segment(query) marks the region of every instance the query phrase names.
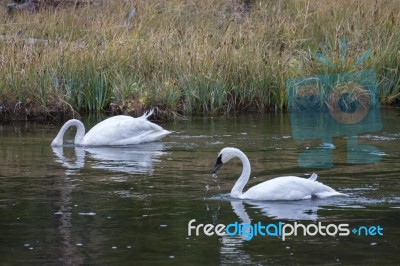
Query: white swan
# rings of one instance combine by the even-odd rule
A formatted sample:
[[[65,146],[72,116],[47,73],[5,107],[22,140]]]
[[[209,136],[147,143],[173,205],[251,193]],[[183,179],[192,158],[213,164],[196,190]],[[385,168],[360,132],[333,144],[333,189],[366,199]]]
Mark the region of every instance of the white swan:
[[[243,170],[241,175],[231,190],[230,196],[234,198],[256,200],[296,200],[309,199],[314,196],[315,197],[324,198],[332,196],[347,196],[346,194],[340,193],[333,189],[317,181],[317,175],[314,173],[307,179],[294,176],[287,176],[279,177],[269,180],[250,188],[243,194],[243,190],[250,177],[251,170],[250,163],[246,155],[241,150],[234,148],[228,147],[221,150],[219,154],[213,170],[214,175],[222,165],[231,159],[236,157],[240,159],[243,165]]]
[[[165,130],[160,126],[148,121],[147,119],[154,111],[150,111],[137,118],[134,118],[130,116],[120,115],[109,118],[99,123],[92,128],[85,134],[85,127],[81,121],[74,119],[69,120],[64,124],[55,138],[52,142],[51,146],[63,146],[63,137],[65,133],[71,126],[75,126],[77,129],[74,142],[76,146],[95,146],[118,145],[128,145],[156,141],[161,139],[172,132]]]

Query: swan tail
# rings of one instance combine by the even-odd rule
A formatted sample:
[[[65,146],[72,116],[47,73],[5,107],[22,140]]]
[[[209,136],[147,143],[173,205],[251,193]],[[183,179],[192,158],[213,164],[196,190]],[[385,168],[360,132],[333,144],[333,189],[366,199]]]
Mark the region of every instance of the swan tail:
[[[313,195],[319,198],[325,198],[335,196],[341,196],[348,197],[348,195],[343,193],[338,192],[334,190],[335,191],[327,191],[316,193]]]
[[[157,130],[158,131],[148,132],[147,133],[140,136],[135,136],[135,139],[137,139],[137,143],[143,143],[156,141],[160,140],[171,133],[170,131],[164,130],[159,131]]]
[[[308,179],[312,181],[316,181],[318,177],[319,176],[315,173],[313,173]]]
[[[144,113],[140,118],[148,119],[148,117],[149,117],[154,113],[154,109],[151,109],[151,110]]]

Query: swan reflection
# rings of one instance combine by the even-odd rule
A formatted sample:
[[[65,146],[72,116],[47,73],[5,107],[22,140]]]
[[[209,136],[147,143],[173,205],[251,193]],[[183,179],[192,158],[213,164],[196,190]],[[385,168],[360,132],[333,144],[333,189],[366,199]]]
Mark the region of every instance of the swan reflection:
[[[56,161],[69,170],[73,171],[84,168],[85,164],[88,165],[93,169],[101,169],[116,172],[122,172],[132,174],[136,173],[143,174],[152,174],[154,170],[154,163],[158,162],[161,156],[167,152],[162,151],[165,149],[163,142],[153,142],[152,143],[136,144],[138,145],[115,147],[63,147],[52,147],[53,151],[56,156]],[[75,154],[69,155],[72,148]]]
[[[214,197],[210,200],[222,201],[230,204],[231,209],[238,219],[228,222],[237,222],[241,225],[250,224],[255,224],[260,221],[264,224],[271,223],[276,223],[276,220],[284,222],[293,221],[310,221],[314,222],[319,221],[324,217],[319,217],[318,210],[325,209],[329,206],[336,206],[349,203],[349,198],[338,198],[316,199],[293,201],[259,201],[243,200],[232,198],[227,193],[217,198]],[[241,234],[231,236],[227,235],[221,236],[220,241],[220,253],[221,265],[252,265],[257,264],[257,258],[251,256],[246,250],[246,245],[248,245],[251,232],[246,230],[247,233],[242,232]],[[213,225],[221,223],[219,215],[220,211],[220,203],[216,203],[217,208],[211,208],[206,204],[208,212],[211,212]],[[248,211],[256,216],[251,218]],[[245,230],[243,226],[240,230]],[[269,238],[275,240],[276,238]],[[246,228],[250,230],[251,228]]]
[[[284,200],[280,201],[267,201],[245,200],[239,200],[231,197],[227,194],[210,198],[214,200],[230,201],[232,209],[239,219],[245,223],[251,220],[245,209],[245,205],[261,214],[261,215],[273,220],[300,221],[316,221],[321,219],[318,214],[318,210],[324,209],[328,206],[340,206],[353,201],[348,198],[328,198],[322,199],[314,198],[307,200],[288,201]]]
[[[247,253],[244,249],[244,244],[246,240],[247,235],[243,234],[241,235],[228,236],[226,235],[221,237],[221,246],[220,250],[221,260],[221,265],[230,265],[234,264],[241,265],[250,265],[254,264],[251,255]],[[250,224],[251,220],[245,209],[245,208],[241,200],[231,200],[231,205],[232,209],[239,219],[241,224]]]
[[[294,221],[303,220],[315,221],[319,218],[317,212],[320,208],[323,200],[311,199],[312,200],[294,201],[281,201],[259,202],[253,201],[245,202],[252,208],[258,209],[263,216],[266,216],[274,220],[290,220]]]

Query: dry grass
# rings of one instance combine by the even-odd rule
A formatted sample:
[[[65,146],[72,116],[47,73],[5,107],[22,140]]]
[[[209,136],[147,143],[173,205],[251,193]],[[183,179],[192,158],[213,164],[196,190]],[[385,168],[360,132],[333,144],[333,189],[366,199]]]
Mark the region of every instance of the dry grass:
[[[115,113],[138,114],[151,107],[157,107],[169,114],[208,113],[221,113],[233,111],[266,111],[272,108],[284,109],[287,105],[285,82],[289,78],[341,71],[352,71],[360,68],[353,66],[356,59],[369,49],[373,50],[373,56],[363,62],[362,67],[375,69],[378,75],[381,101],[390,104],[396,101],[400,94],[400,82],[399,73],[400,57],[398,45],[400,34],[400,6],[394,1],[264,1],[214,0],[196,1],[174,0],[169,1],[157,0],[113,1],[99,0],[95,5],[83,7],[43,8],[32,14],[24,12],[9,14],[4,7],[0,11],[0,51],[0,102],[3,118],[8,114],[16,116],[14,108],[24,106],[26,114],[18,115],[33,118],[38,114],[53,116],[59,112],[65,114],[70,113],[71,108],[79,112],[96,111],[111,111]],[[338,48],[339,39],[346,39],[348,43],[346,62],[342,63]],[[331,67],[315,61],[315,54],[320,51],[337,65]],[[124,26],[125,17],[134,5],[138,10],[130,26]]]

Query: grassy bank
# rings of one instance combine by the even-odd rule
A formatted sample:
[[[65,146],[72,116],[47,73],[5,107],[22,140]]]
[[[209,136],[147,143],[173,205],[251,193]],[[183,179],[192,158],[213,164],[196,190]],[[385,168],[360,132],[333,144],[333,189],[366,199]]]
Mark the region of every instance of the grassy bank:
[[[63,119],[77,113],[104,111],[136,115],[151,107],[158,107],[161,114],[222,113],[234,111],[267,111],[272,108],[285,109],[287,105],[285,82],[289,78],[360,69],[353,66],[356,59],[370,48],[374,54],[363,62],[362,68],[375,69],[378,78],[380,99],[383,104],[392,104],[400,98],[400,54],[399,50],[400,30],[400,7],[396,1],[267,1],[213,0],[197,1],[175,0],[168,1],[160,0],[113,1],[99,0],[94,5],[76,8],[67,6],[42,8],[36,13],[18,12],[8,13],[5,7],[0,7],[0,109],[0,119],[12,118],[25,119]],[[342,64],[337,45],[342,38],[348,41],[346,61]],[[328,66],[314,59],[317,52],[321,52],[338,66]],[[125,17],[135,4],[138,12],[129,25],[124,25]]]

